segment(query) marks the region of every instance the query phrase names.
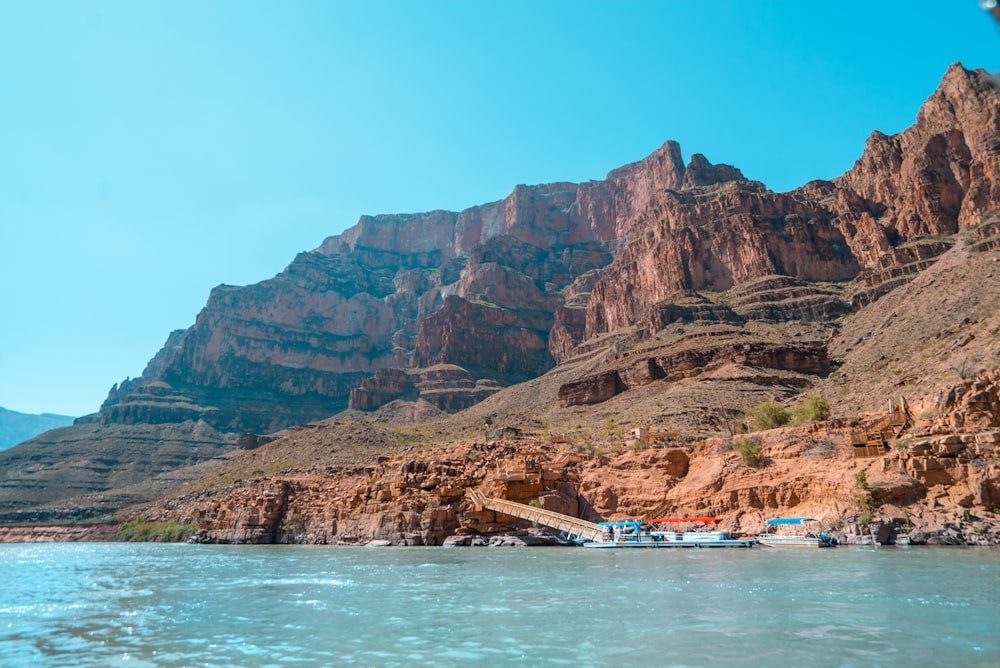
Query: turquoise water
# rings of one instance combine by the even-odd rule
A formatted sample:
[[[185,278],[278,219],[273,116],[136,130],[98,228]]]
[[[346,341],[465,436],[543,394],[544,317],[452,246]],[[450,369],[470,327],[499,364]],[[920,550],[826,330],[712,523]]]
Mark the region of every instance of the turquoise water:
[[[628,666],[998,666],[1000,658],[1000,550],[951,548],[792,550],[594,550],[567,548],[374,548],[120,544],[0,544],[0,665],[6,666],[411,666],[539,665]]]

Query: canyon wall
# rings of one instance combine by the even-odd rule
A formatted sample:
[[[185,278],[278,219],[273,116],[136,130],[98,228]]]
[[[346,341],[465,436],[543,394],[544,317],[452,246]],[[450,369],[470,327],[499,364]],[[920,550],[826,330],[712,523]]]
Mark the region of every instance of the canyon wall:
[[[104,423],[163,423],[199,418],[222,430],[266,432],[324,417],[349,407],[351,393],[379,369],[457,365],[468,370],[475,392],[439,403],[445,409],[461,408],[503,386],[539,375],[554,364],[548,341],[567,286],[610,263],[619,238],[630,233],[656,192],[740,175],[733,167],[712,165],[701,155],[686,169],[677,143],[669,142],[645,159],[610,172],[604,181],[517,186],[507,199],[458,212],[437,211],[421,214],[366,216],[346,232],[326,239],[315,251],[300,254],[280,275],[252,286],[215,288],[192,328],[173,334],[139,379],[128,379],[113,389],[99,414],[83,420]],[[392,393],[370,386],[364,400],[352,407],[370,411],[374,397]],[[455,397],[469,384],[464,381],[452,388]]]
[[[994,370],[949,388],[940,399],[938,414],[915,420],[907,437],[871,456],[858,457],[851,444],[853,432],[876,426],[881,416],[874,415],[854,426],[843,419],[761,432],[733,439],[672,440],[650,447],[634,439],[604,453],[566,445],[524,440],[465,443],[405,455],[379,458],[376,463],[319,474],[298,473],[246,481],[224,489],[168,501],[153,512],[152,517],[197,523],[196,539],[203,542],[434,545],[519,544],[497,541],[496,534],[525,533],[527,523],[477,506],[465,491],[473,487],[488,495],[594,521],[662,516],[719,516],[722,528],[752,536],[764,531],[767,518],[790,515],[814,517],[845,543],[1000,544],[1000,522],[994,515],[1000,500],[997,459],[1000,451],[1000,371]],[[750,461],[733,447],[738,439],[758,449],[759,457]]]
[[[968,71],[957,63],[949,68],[936,92],[923,104],[914,125],[892,137],[876,131],[868,140],[863,154],[848,173],[831,181],[813,181],[789,193],[775,194],[758,184],[734,179],[721,185],[705,185],[682,192],[659,192],[651,201],[615,261],[601,273],[587,304],[584,338],[620,328],[647,316],[651,305],[680,290],[726,290],[767,274],[781,274],[811,281],[844,281],[855,277],[861,269],[880,264],[891,267],[908,263],[895,249],[922,237],[948,235],[978,223],[1000,209],[1000,106],[997,93],[985,71]]]
[[[263,434],[325,418],[349,408],[368,412],[396,399],[423,400],[436,411],[459,411],[575,357],[592,359],[577,373],[567,371],[563,403],[584,406],[669,377],[691,378],[708,365],[764,364],[753,372],[765,383],[780,376],[797,391],[831,370],[824,340],[836,326],[765,339],[756,334],[761,322],[777,330],[786,322],[832,322],[851,310],[864,310],[935,265],[954,243],[947,234],[993,229],[1000,204],[1000,99],[987,74],[955,64],[923,106],[913,126],[893,136],[873,133],[855,167],[835,180],[809,182],[789,193],[775,193],[728,165],[714,165],[697,153],[685,165],[679,144],[669,141],[644,159],[609,172],[603,181],[516,186],[507,198],[456,212],[363,216],[356,225],[295,258],[278,276],[247,287],[215,287],[191,328],[172,333],[140,377],[116,383],[98,413],[80,419],[63,435],[57,476],[30,464],[31,484],[20,482],[25,465],[17,452],[0,463],[10,509],[53,498],[68,466],[88,461],[86,490],[110,490],[115,478],[105,462],[92,462],[94,432],[116,441],[114,467],[136,472],[162,474],[168,464],[146,465],[160,447],[154,435],[135,448],[114,429],[150,426],[211,433],[187,461],[171,445],[171,464],[196,464],[243,432]],[[729,327],[747,342],[709,342],[697,351],[661,348],[654,354],[624,357],[642,341],[688,321]],[[975,243],[985,251],[997,241],[990,233]]]

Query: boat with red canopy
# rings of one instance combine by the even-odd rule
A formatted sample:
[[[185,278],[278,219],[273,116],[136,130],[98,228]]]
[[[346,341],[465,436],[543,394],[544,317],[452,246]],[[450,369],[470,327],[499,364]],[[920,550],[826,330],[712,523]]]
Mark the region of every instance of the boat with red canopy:
[[[751,547],[757,540],[737,537],[726,531],[706,531],[705,528],[722,521],[718,517],[684,517],[672,518],[664,517],[646,521],[630,520],[598,523],[604,528],[604,540],[585,543],[584,547],[601,548],[669,548],[694,547]],[[686,530],[680,527],[673,529],[669,527],[682,523],[690,525],[702,525],[702,529]]]

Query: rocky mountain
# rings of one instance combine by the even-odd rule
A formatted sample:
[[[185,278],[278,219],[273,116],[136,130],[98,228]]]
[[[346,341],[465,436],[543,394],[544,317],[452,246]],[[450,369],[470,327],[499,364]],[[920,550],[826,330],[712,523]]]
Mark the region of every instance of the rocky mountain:
[[[541,374],[553,365],[548,339],[568,287],[612,262],[618,241],[627,236],[654,194],[664,189],[684,189],[723,178],[741,178],[736,168],[711,165],[700,155],[685,167],[678,144],[670,141],[643,161],[612,171],[604,181],[516,187],[507,199],[458,212],[436,211],[424,214],[365,217],[343,234],[328,238],[315,251],[300,254],[281,275],[253,286],[215,288],[192,329],[174,333],[141,377],[114,387],[100,412],[88,420],[106,423],[166,423],[199,418],[221,430],[265,433],[325,417],[349,406],[370,409],[401,391],[380,382],[391,377],[373,374],[380,369],[429,368],[443,363],[458,366],[445,376],[423,374],[411,390],[447,411],[463,409],[499,388]]]
[[[106,510],[140,499],[143,478],[181,486],[212,466],[231,482],[339,466],[366,468],[365,459],[458,439],[471,446],[487,424],[604,449],[620,446],[627,426],[657,425],[694,442],[731,437],[744,412],[764,400],[792,403],[805,392],[829,395],[835,417],[854,417],[904,393],[929,415],[958,410],[942,396],[999,364],[996,260],[1000,239],[1000,99],[987,74],[955,64],[921,109],[914,125],[893,137],[874,132],[855,166],[842,176],[779,194],[695,153],[685,165],[676,142],[668,142],[645,159],[612,171],[601,181],[516,187],[506,199],[461,211],[363,217],[355,226],[297,257],[279,276],[248,287],[216,287],[192,328],[172,334],[141,376],[115,385],[101,409],[59,435],[59,462],[43,442],[31,442],[0,458],[0,511],[23,513],[91,493],[77,508]],[[622,513],[579,486],[576,472],[563,481],[562,502]],[[61,491],[56,483],[74,461],[88,471],[87,483]],[[99,431],[112,454],[96,462],[91,446]],[[666,500],[662,489],[636,491],[649,497],[646,509]],[[462,501],[446,494],[439,499],[457,518]],[[930,438],[943,428],[930,421],[922,427]],[[165,435],[156,445],[139,443],[159,432]],[[712,512],[732,512],[721,500]]]
[[[48,430],[69,425],[74,421],[73,417],[48,413],[38,414],[26,414],[13,411],[0,407],[0,450],[16,445]]]

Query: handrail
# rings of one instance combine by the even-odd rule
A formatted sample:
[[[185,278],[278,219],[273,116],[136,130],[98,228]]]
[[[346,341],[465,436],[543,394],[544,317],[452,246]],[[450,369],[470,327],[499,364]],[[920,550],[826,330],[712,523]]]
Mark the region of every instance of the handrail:
[[[598,524],[581,519],[509,500],[486,497],[481,491],[474,489],[469,489],[469,495],[476,504],[484,508],[560,530],[583,539],[598,542],[605,542],[604,529]]]

